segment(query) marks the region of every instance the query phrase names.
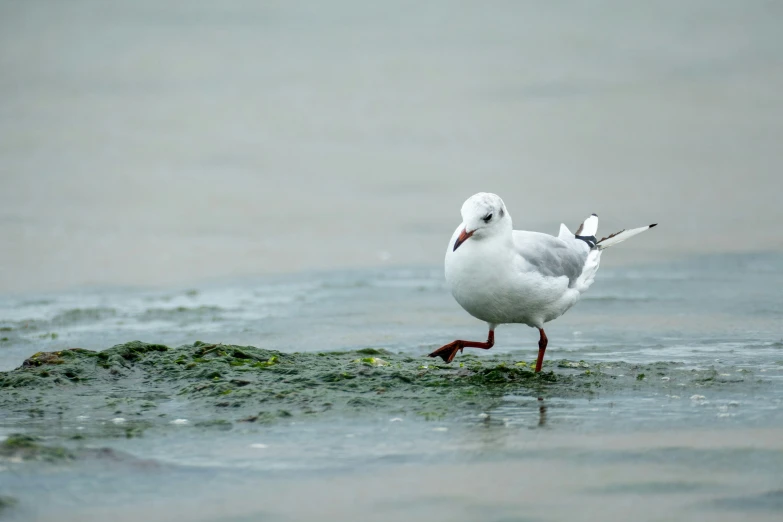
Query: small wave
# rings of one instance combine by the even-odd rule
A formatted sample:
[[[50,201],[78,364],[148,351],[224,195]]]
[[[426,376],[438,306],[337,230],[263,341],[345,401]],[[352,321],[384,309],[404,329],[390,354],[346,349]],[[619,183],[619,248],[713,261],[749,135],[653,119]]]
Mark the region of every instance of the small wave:
[[[581,298],[583,300],[607,302],[645,302],[656,301],[660,299],[649,296],[624,296],[600,295],[592,296],[588,294]]]
[[[70,323],[101,320],[118,315],[117,314],[117,310],[113,308],[77,308],[73,309],[67,310],[56,315],[51,319],[51,324],[66,324]]]
[[[213,320],[217,316],[227,311],[219,306],[205,306],[189,307],[181,306],[174,308],[151,308],[146,310],[136,318],[141,321],[162,320],[168,320],[183,319],[197,317],[202,318],[208,315],[212,316]]]

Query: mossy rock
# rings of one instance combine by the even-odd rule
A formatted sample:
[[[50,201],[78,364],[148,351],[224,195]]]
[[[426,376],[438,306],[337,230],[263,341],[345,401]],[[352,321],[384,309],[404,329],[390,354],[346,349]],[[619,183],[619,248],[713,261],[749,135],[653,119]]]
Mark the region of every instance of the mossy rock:
[[[450,365],[430,358],[399,354],[373,348],[341,352],[286,353],[249,346],[239,346],[198,342],[177,347],[133,341],[98,352],[78,349],[36,353],[15,370],[0,373],[0,410],[27,416],[34,410],[36,419],[58,421],[62,418],[75,418],[88,409],[95,416],[102,416],[107,427],[95,429],[106,436],[122,436],[125,432],[108,422],[115,417],[127,418],[128,425],[148,427],[170,425],[162,403],[175,400],[178,417],[191,419],[190,427],[208,428],[203,422],[219,418],[231,424],[241,421],[261,423],[280,422],[279,410],[294,415],[377,415],[431,412],[461,416],[494,408],[510,394],[544,397],[592,397],[599,388],[603,395],[613,390],[646,388],[657,394],[689,387],[732,385],[714,378],[715,369],[672,373],[679,363],[588,365],[581,361],[545,361],[544,372],[534,373],[530,364],[508,354],[462,355]],[[637,374],[656,375],[663,371],[670,372],[671,380],[651,379],[637,380]],[[736,382],[753,377],[734,372]]]

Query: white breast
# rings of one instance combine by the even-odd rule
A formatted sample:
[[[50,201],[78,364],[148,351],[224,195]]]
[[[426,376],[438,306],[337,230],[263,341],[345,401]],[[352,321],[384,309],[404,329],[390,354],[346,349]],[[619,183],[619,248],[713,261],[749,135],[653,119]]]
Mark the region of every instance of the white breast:
[[[519,323],[541,328],[544,323],[560,316],[578,301],[580,293],[576,288],[569,288],[568,277],[547,277],[533,271],[526,270],[518,256],[504,242],[504,238],[469,239],[456,251],[452,251],[454,238],[446,254],[445,263],[446,280],[455,299],[467,312],[479,319],[492,324]]]

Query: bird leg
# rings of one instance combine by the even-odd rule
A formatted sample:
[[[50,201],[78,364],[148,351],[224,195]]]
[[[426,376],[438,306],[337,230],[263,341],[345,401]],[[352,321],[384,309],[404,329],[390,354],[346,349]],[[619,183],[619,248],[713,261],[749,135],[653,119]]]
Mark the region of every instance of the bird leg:
[[[460,340],[456,340],[441,347],[428,355],[430,357],[440,357],[447,363],[452,362],[458,350],[461,352],[466,347],[471,348],[490,349],[494,344],[494,330],[489,330],[487,342],[483,342]]]
[[[538,345],[539,347],[539,351],[535,369],[535,372],[540,372],[542,368],[543,361],[546,348],[548,343],[548,339],[543,329],[539,327],[540,337]]]

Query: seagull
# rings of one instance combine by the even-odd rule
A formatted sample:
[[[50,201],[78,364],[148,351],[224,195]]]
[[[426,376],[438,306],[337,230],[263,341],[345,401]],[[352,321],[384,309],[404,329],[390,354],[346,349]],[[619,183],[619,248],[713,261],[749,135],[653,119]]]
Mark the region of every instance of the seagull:
[[[540,334],[538,355],[535,371],[540,373],[548,340],[543,328],[544,324],[561,316],[574,305],[594,281],[603,250],[656,226],[656,224],[620,231],[597,240],[598,216],[592,213],[573,233],[562,223],[557,237],[539,232],[513,230],[511,217],[502,199],[495,194],[481,192],[468,198],[460,209],[463,221],[456,229],[449,242],[445,258],[445,278],[454,298],[468,313],[489,325],[487,342],[455,340],[430,353],[429,357],[440,357],[447,363],[452,362],[457,352],[467,348],[491,349],[494,344],[494,331],[497,325],[515,323],[537,328]]]

